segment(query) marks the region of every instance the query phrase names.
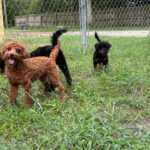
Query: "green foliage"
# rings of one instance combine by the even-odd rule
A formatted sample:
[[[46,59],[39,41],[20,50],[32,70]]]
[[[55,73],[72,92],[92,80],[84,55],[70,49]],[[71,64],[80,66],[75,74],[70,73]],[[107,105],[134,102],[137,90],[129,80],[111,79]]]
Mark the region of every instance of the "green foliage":
[[[78,0],[68,0],[70,1],[66,0],[60,0],[62,1],[58,0],[38,0],[39,5],[38,6],[41,13],[57,12],[64,12],[68,11],[66,12],[74,11],[78,11]]]
[[[126,0],[91,0],[91,2],[93,10],[100,9],[112,8],[121,7],[126,7]]]
[[[15,16],[17,16],[29,14],[37,13],[39,12],[38,3],[39,0],[26,1],[24,0],[5,0],[6,2],[6,7],[8,20],[8,24],[11,26],[14,26],[15,24]]]
[[[64,36],[61,39],[61,44],[67,60],[73,79],[73,86],[69,88],[65,85],[68,97],[67,101],[63,103],[57,98],[57,91],[50,95],[44,95],[42,91],[43,87],[39,82],[34,83],[32,88],[34,101],[34,105],[31,109],[24,106],[24,92],[21,88],[19,92],[18,102],[22,104],[20,109],[10,105],[8,94],[9,85],[5,75],[0,75],[0,107],[1,111],[0,116],[0,149],[12,150],[21,149],[78,149],[101,149],[124,150],[128,149],[139,150],[148,150],[150,142],[149,121],[149,117],[150,113],[149,108],[149,88],[150,82],[149,78],[150,46],[150,37],[142,38],[114,38],[102,37],[103,40],[108,40],[112,45],[109,55],[110,59],[110,62],[108,70],[102,70],[94,71],[92,64],[92,57],[96,40],[92,36],[89,40],[88,51],[86,55],[83,55],[80,50],[79,42],[79,36]],[[25,39],[24,42],[30,45],[32,50],[35,46],[44,45],[49,43],[49,38],[41,37],[43,38],[33,38],[31,43],[31,39]],[[61,80],[66,83],[62,74],[60,71]]]
[[[15,16],[18,16],[32,14],[37,14],[53,12],[57,12],[74,11],[78,11],[78,0],[68,0],[70,1],[63,0],[59,1],[61,0],[6,0],[6,7],[8,20],[8,24],[11,26],[14,26],[15,24]]]

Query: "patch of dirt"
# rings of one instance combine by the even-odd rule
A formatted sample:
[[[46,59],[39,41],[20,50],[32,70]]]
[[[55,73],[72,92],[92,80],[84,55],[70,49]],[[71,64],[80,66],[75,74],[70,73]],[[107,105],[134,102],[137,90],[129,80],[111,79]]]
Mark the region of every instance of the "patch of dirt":
[[[138,120],[135,121],[124,125],[124,128],[137,129],[141,127],[146,129],[150,130],[150,118],[144,118],[146,119]]]

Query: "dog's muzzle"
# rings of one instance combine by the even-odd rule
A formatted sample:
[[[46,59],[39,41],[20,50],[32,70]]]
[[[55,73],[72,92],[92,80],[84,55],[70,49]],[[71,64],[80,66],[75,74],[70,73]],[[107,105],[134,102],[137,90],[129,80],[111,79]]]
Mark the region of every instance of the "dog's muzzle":
[[[10,56],[8,59],[8,64],[12,65],[15,64],[15,55],[13,54],[8,55]]]

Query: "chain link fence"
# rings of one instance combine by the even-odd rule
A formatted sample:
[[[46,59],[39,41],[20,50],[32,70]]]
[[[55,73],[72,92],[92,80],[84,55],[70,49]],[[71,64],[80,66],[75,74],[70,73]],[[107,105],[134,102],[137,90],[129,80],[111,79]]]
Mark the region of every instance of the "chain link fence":
[[[113,30],[127,30],[131,29],[134,30],[141,29],[145,29],[149,27],[150,21],[150,1],[148,0],[104,0],[100,2],[93,1],[93,3],[91,0],[91,4],[89,3],[90,6],[89,5],[89,27],[90,29],[94,29]],[[90,15],[91,13],[90,7],[93,9],[92,10],[92,15]]]
[[[49,36],[56,30],[62,28],[66,28],[69,30],[68,35],[76,36],[76,42],[73,46],[70,41],[66,43],[70,49],[70,47],[75,46],[81,49],[81,43],[84,47],[88,43],[87,40],[88,35],[93,35],[94,31],[98,31],[99,35],[110,36],[141,36],[147,36],[149,32],[150,26],[150,0],[68,0],[19,0],[2,0],[3,16],[5,31],[5,38],[8,39],[36,39],[45,37],[49,38]],[[32,46],[32,40],[28,40],[28,44]],[[140,30],[142,32],[136,32]]]

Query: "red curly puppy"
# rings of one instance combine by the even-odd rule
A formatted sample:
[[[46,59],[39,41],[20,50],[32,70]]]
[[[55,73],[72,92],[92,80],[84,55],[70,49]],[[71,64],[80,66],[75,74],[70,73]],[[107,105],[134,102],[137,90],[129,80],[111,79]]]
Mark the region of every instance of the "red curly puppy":
[[[31,83],[38,79],[44,84],[45,88],[44,92],[48,91],[49,84],[50,80],[59,90],[59,94],[61,99],[63,99],[65,95],[64,88],[64,87],[59,78],[56,65],[55,60],[58,54],[60,47],[60,42],[58,41],[54,48],[53,52],[51,53],[50,58],[44,57],[40,57],[28,58],[29,56],[27,49],[25,45],[18,41],[12,41],[5,43],[5,44],[2,50],[2,54],[5,62],[5,71],[10,84],[10,99],[13,104],[17,105],[17,103],[16,99],[18,91],[18,87],[19,85],[23,85],[26,92],[26,102],[27,106],[31,106],[32,105],[32,101],[30,97],[31,93]]]

